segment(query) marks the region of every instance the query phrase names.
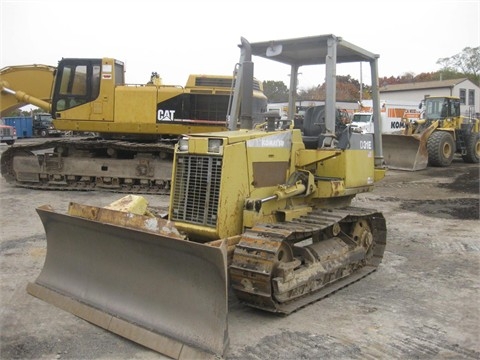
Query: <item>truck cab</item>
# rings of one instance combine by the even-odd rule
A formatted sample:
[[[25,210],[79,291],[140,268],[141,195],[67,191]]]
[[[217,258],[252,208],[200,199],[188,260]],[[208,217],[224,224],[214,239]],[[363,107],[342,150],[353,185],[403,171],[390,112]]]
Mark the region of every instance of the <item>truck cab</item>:
[[[47,113],[40,113],[38,114],[34,114],[32,118],[32,122],[33,132],[35,136],[47,137],[50,136],[61,136],[62,132],[56,129],[53,124],[53,120],[51,115]]]
[[[5,143],[8,145],[13,145],[17,139],[16,128],[12,126],[6,125],[5,124],[3,118],[0,123],[0,143]]]
[[[372,112],[358,112],[353,114],[352,121],[352,127],[358,129],[359,132],[366,133],[374,133],[373,114]]]

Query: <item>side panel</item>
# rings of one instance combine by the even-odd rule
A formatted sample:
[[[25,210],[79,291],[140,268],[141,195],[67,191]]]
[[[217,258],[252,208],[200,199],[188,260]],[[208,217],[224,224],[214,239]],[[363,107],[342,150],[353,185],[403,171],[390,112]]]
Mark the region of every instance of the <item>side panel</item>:
[[[287,180],[290,173],[294,171],[292,159],[292,144],[293,142],[291,130],[284,132],[274,132],[265,136],[247,141],[247,145],[249,169],[252,178],[250,183],[251,197],[256,198],[260,198],[271,195],[278,185],[284,184]]]
[[[151,86],[138,87],[128,86],[120,86],[115,88],[115,123],[155,124],[156,120],[157,98],[157,86]]]
[[[353,133],[350,138],[349,147],[340,154],[340,155],[319,163],[316,175],[323,177],[339,178],[344,179],[345,189],[365,186],[374,184],[374,146],[372,134],[357,134]]]
[[[249,195],[249,185],[252,180],[251,175],[248,170],[245,143],[238,143],[230,146],[226,147],[224,155],[224,160],[222,172],[221,195],[221,201],[219,201],[218,214],[218,218],[219,238],[236,235],[242,233],[243,227],[242,215],[245,200]]]

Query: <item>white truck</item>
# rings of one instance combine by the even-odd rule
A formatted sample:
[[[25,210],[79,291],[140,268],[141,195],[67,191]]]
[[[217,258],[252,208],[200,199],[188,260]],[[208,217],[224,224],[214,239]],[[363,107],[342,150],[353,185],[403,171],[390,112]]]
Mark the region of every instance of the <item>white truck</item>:
[[[403,102],[383,100],[380,102],[381,108],[382,132],[387,134],[401,131],[405,126],[405,125],[401,118],[415,119],[420,117],[419,102]],[[359,111],[353,113],[351,126],[355,128],[360,132],[365,133],[373,133],[374,128],[373,123],[374,121],[372,107],[372,100],[364,100],[360,105]]]
[[[13,145],[17,139],[16,128],[5,124],[3,119],[1,119],[0,122],[0,143],[5,143],[8,145]]]
[[[278,112],[281,121],[282,120],[286,120],[288,117],[288,105],[281,103],[274,103],[270,104],[267,104],[267,112]]]

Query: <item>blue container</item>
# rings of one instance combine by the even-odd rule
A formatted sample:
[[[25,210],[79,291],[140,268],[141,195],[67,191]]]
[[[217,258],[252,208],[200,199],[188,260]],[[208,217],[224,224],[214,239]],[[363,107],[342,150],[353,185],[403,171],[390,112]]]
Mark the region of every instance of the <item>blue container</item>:
[[[12,126],[16,128],[17,137],[20,138],[26,138],[33,137],[33,122],[31,117],[6,117],[4,118],[3,118],[6,125]]]

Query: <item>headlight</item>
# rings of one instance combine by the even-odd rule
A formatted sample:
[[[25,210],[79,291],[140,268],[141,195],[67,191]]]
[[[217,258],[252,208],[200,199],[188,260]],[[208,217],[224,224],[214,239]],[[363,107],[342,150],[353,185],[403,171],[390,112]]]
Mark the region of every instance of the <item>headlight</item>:
[[[179,145],[178,147],[179,151],[182,151],[187,152],[188,150],[188,138],[183,138],[179,140],[178,145]]]
[[[208,144],[208,152],[213,153],[220,153],[220,151],[223,141],[222,143],[222,139],[209,139]]]

